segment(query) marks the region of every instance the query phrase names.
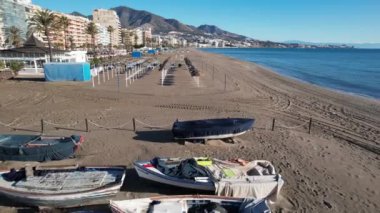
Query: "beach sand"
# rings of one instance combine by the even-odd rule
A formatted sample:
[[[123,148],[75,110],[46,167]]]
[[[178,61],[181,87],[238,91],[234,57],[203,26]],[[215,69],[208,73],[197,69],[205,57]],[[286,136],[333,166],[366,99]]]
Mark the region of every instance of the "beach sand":
[[[44,163],[49,165],[64,164],[78,164],[124,165],[128,166],[127,177],[121,192],[114,199],[126,199],[147,197],[155,195],[200,193],[154,183],[139,179],[132,167],[133,161],[152,158],[156,156],[188,157],[195,156],[209,156],[222,159],[241,158],[248,160],[263,159],[271,161],[283,177],[285,182],[279,201],[271,207],[277,212],[377,212],[380,204],[380,159],[380,101],[339,93],[286,78],[252,63],[244,62],[218,55],[192,49],[188,52],[171,53],[170,63],[178,62],[184,64],[183,55],[188,57],[201,72],[199,84],[191,77],[185,65],[168,75],[164,86],[160,85],[161,72],[155,70],[137,80],[126,88],[123,75],[119,79],[119,89],[116,77],[93,88],[91,82],[83,83],[73,82],[59,83],[9,80],[0,82],[0,122],[35,132],[15,130],[0,125],[0,132],[38,134],[41,119],[69,129],[55,129],[52,124],[45,124],[45,133],[51,135],[62,135],[81,134],[85,136],[85,142],[74,159]],[[178,120],[213,118],[219,117],[254,117],[256,121],[254,130],[239,137],[238,143],[228,144],[218,141],[213,141],[205,145],[188,143],[182,145],[174,142],[170,131],[173,121]],[[15,212],[20,209],[10,203],[2,200],[0,212]],[[85,118],[98,125],[110,127],[119,127],[119,129],[104,129],[90,123],[90,132],[83,132]],[[0,168],[10,168],[27,164],[22,162],[1,162]],[[132,132],[132,118],[136,118],[137,132]],[[170,54],[160,56],[161,62]],[[308,125],[312,117],[311,134]],[[273,118],[275,118],[274,132],[272,130]]]

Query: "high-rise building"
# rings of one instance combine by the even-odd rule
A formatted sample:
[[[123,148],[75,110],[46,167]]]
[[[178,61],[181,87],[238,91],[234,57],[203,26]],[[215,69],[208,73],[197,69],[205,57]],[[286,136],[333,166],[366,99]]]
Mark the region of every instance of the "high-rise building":
[[[0,0],[0,47],[4,47],[7,46],[5,42],[7,38],[7,31],[10,27],[14,26],[21,30],[21,35],[22,39],[26,40],[26,36],[28,31],[28,24],[26,20],[33,15],[35,11],[41,9],[40,7],[32,4],[30,0]]]
[[[111,41],[112,45],[119,45],[121,42],[120,34],[121,32],[120,30],[121,26],[119,18],[115,11],[111,10],[99,9],[97,9],[93,11],[93,21],[107,28],[110,26],[112,26],[114,30],[111,36],[112,40]]]
[[[88,43],[90,43],[91,39],[91,35],[86,34],[86,29],[91,20],[88,19],[83,17],[65,14],[62,14],[67,17],[69,21],[69,25],[67,35],[67,40],[72,40],[73,42],[73,46],[78,47],[83,47]],[[70,45],[71,47],[71,44],[67,45],[69,46]]]
[[[87,49],[87,44],[91,44],[91,35],[86,34],[86,30],[87,26],[90,22],[90,20],[86,18],[62,13],[54,12],[57,17],[64,16],[68,18],[69,24],[65,33],[63,29],[58,29],[50,32],[50,36],[51,42],[53,47],[61,49],[65,49],[66,47],[69,49]],[[41,33],[35,33],[36,37],[41,40],[47,45],[47,38]]]
[[[110,43],[110,38],[108,30],[107,32],[107,27],[101,25],[96,23],[96,26],[98,30],[98,33],[96,37],[96,42],[99,46],[99,44],[104,46],[108,46]]]

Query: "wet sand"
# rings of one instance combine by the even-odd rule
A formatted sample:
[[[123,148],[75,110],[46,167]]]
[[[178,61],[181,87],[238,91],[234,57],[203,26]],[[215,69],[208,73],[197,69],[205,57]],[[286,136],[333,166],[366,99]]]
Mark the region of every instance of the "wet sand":
[[[126,181],[121,192],[113,199],[125,199],[146,197],[161,194],[177,194],[200,193],[149,182],[138,178],[132,167],[133,161],[152,158],[156,156],[188,157],[195,156],[208,156],[224,159],[240,157],[247,160],[262,159],[271,161],[282,175],[285,181],[280,200],[272,206],[275,211],[281,212],[375,212],[379,209],[380,197],[380,183],[378,179],[380,172],[380,101],[339,93],[286,78],[252,63],[244,62],[219,55],[193,50],[173,54],[169,63],[184,63],[182,56],[187,56],[200,71],[199,86],[184,65],[169,74],[163,87],[160,83],[161,72],[155,70],[143,76],[126,88],[124,76],[111,79],[93,88],[91,82],[84,83],[72,82],[58,83],[26,81],[0,81],[0,122],[25,130],[13,131],[10,127],[0,126],[0,132],[37,134],[40,129],[40,118],[63,128],[57,130],[53,124],[45,124],[45,134],[60,135],[82,134],[87,139],[75,158],[57,162],[49,162],[44,164],[97,164],[106,165],[115,164],[128,166]],[[184,145],[174,142],[170,130],[174,120],[213,118],[218,117],[254,117],[256,121],[254,130],[239,137],[238,143],[232,144],[214,141],[205,145],[188,143]],[[20,208],[12,207],[12,203],[2,201],[1,212],[16,212]],[[26,165],[21,162],[1,162],[0,167],[5,168]],[[90,132],[85,132],[84,118],[90,119]],[[137,132],[132,131],[132,117],[137,119]],[[105,129],[98,126],[119,127],[116,129]],[[169,54],[158,56],[162,62]],[[312,117],[311,134],[308,125]],[[275,118],[274,132],[272,130],[273,118]]]

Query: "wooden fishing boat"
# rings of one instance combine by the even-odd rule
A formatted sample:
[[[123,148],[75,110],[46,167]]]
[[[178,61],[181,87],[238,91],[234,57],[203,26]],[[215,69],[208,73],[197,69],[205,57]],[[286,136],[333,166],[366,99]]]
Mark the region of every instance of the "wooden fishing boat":
[[[268,198],[275,202],[284,182],[283,181],[281,175],[277,174],[273,166],[269,161],[259,160],[247,162],[244,166],[237,162],[224,161],[216,159],[204,158],[199,158],[182,159],[178,158],[155,158],[150,161],[136,161],[134,165],[139,177],[156,182],[169,185],[197,190],[214,191],[217,195],[237,197],[249,197],[259,199]]]
[[[179,195],[177,196],[166,196],[119,201],[110,200],[110,206],[113,213],[147,213],[176,212],[184,213],[191,212],[225,212],[248,213],[270,213],[271,211],[266,200],[256,200],[241,198],[236,198],[206,195]]]
[[[73,207],[83,205],[88,201],[108,197],[116,194],[120,189],[123,183],[125,176],[125,166],[113,166],[109,167],[103,166],[60,166],[58,167],[45,167],[25,168],[17,171],[13,169],[10,171],[0,171],[0,195],[6,197],[14,202],[30,206],[59,207]]]
[[[254,119],[242,118],[225,118],[221,119],[209,119],[201,120],[181,121],[177,121],[173,124],[172,131],[174,139],[191,140],[200,140],[219,139],[232,138],[241,135],[245,133],[252,128],[255,121]]]
[[[0,135],[0,160],[5,161],[37,161],[39,162],[53,160],[60,160],[65,159],[71,157],[78,148],[83,142],[84,138],[81,136],[74,135],[70,137],[44,136],[38,135]]]

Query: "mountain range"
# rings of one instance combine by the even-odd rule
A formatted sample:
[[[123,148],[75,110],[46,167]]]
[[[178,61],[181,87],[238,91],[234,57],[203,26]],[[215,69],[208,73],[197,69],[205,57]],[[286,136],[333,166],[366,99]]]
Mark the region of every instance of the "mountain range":
[[[111,10],[114,10],[117,14],[120,20],[122,28],[134,28],[138,27],[147,26],[151,27],[154,34],[164,34],[173,31],[189,34],[198,35],[204,35],[215,36],[222,39],[240,40],[244,40],[248,38],[248,37],[229,32],[221,29],[216,26],[212,25],[202,25],[198,27],[184,24],[179,21],[175,19],[168,19],[152,13],[142,10],[136,10],[128,7],[122,6],[118,6],[120,7],[111,8]],[[92,19],[92,15],[87,16],[82,14],[78,12],[72,12],[71,15],[75,15]]]
[[[311,42],[296,40],[288,40],[290,41],[285,41],[282,43],[290,44],[295,43],[299,44],[312,45],[320,45],[318,46],[325,45],[343,45],[352,46],[356,48],[373,49],[380,49],[380,43],[346,43],[328,42]]]

